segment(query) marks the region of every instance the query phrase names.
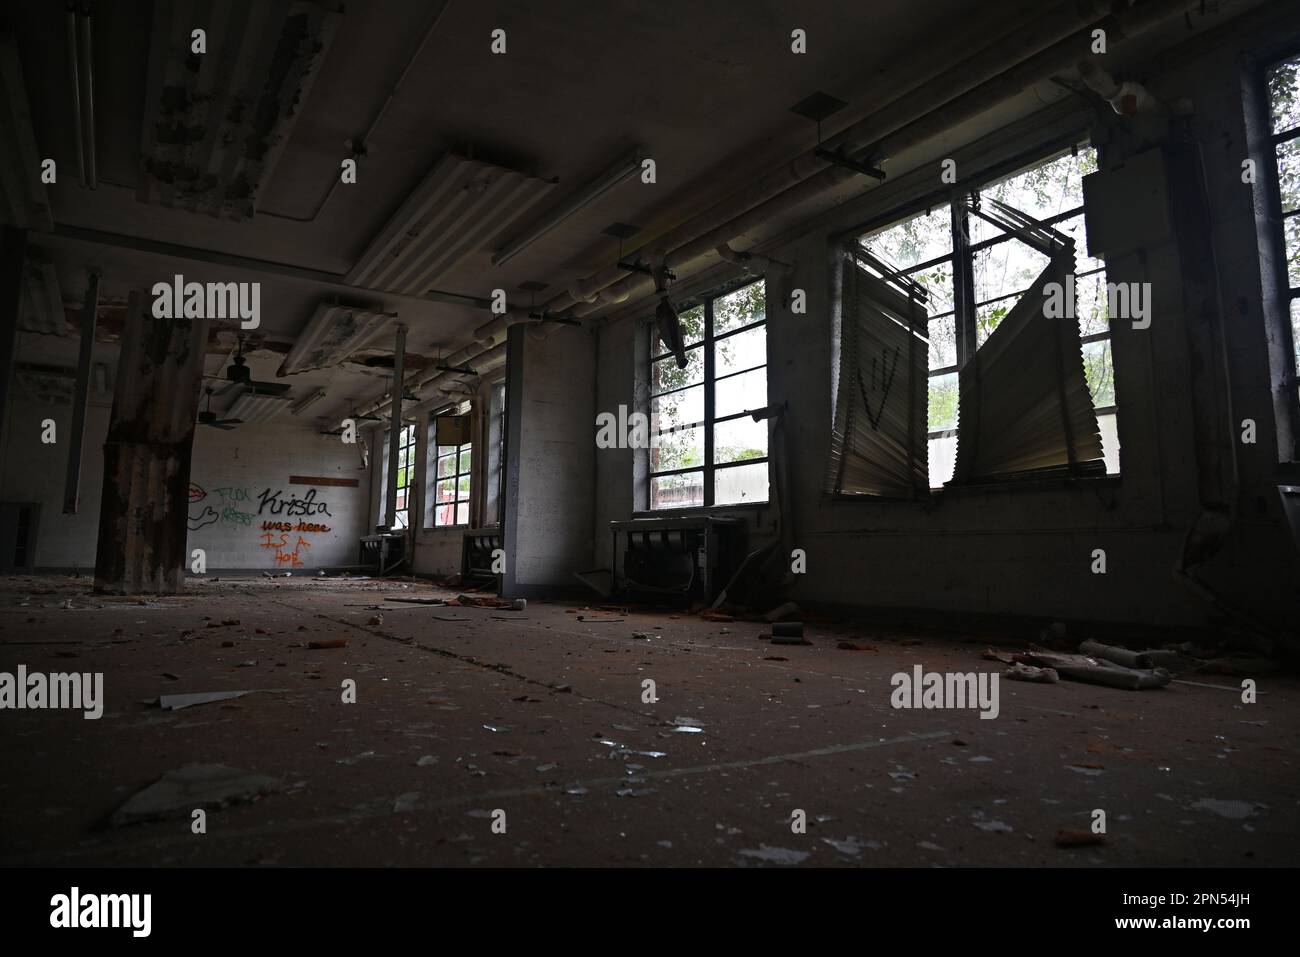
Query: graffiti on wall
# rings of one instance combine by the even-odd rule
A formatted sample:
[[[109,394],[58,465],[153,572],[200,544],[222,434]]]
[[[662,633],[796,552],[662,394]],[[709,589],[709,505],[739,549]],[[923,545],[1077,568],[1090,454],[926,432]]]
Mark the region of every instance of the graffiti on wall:
[[[190,483],[188,525],[192,532],[213,525],[254,528],[256,519],[266,516],[260,523],[258,548],[273,552],[271,558],[275,567],[299,568],[304,566],[312,544],[308,536],[331,532],[331,527],[326,523],[303,521],[304,517],[331,516],[328,503],[318,498],[318,489],[310,488],[300,498],[296,493],[268,487],[254,496],[248,488],[224,487],[210,491],[195,483]],[[283,518],[298,518],[294,521],[277,520]]]

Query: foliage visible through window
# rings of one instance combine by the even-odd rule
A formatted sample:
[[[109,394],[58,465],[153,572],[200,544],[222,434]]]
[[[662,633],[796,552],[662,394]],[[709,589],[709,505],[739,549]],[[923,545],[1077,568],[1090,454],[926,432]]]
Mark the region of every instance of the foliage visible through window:
[[[682,312],[680,318],[686,350],[687,366],[679,369],[674,355],[664,354],[656,333],[651,327],[650,399],[651,429],[658,446],[650,449],[650,507],[654,509],[761,502],[768,500],[767,420],[754,421],[749,411],[767,407],[765,293],[761,280]]]
[[[459,445],[437,446],[434,510],[434,526],[469,525],[469,503],[470,497],[471,445],[467,443]]]
[[[410,492],[415,470],[416,429],[414,425],[402,426],[399,439],[396,504],[394,528],[404,529],[409,527]]]
[[[1300,55],[1276,65],[1267,72],[1267,81],[1280,208],[1282,240],[1286,264],[1286,296],[1288,301],[1294,358],[1293,373],[1300,373]]]
[[[958,418],[958,372],[972,353],[982,345],[1048,263],[1044,255],[968,210],[964,201],[930,210],[861,238],[862,245],[875,256],[893,265],[900,274],[924,286],[929,293],[930,371],[928,408],[930,487],[940,487],[952,477],[956,457]],[[1082,147],[1074,154],[1059,156],[980,189],[974,198],[980,203],[998,200],[1074,238],[1077,252],[1076,310],[1082,341],[1085,370],[1101,432],[1107,472],[1119,472],[1119,452],[1104,263],[1087,257],[1081,179],[1096,169],[1095,151]],[[959,310],[957,290],[968,282],[970,304]]]

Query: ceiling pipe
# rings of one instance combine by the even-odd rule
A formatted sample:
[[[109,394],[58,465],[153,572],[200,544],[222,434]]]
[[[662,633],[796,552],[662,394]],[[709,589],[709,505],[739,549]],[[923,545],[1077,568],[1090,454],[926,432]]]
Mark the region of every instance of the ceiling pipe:
[[[905,91],[898,71],[890,74],[892,86],[879,95],[894,98],[820,145],[823,150],[850,151],[886,131],[896,130],[918,113],[970,90],[996,74],[1008,48],[1034,53],[1065,36],[1075,36],[1080,23],[1092,23],[1110,8],[1100,0],[1082,0],[1055,9],[1027,23],[918,86]],[[681,252],[693,252],[692,238],[711,237],[709,242],[698,242],[702,255],[739,234],[725,229],[739,215],[777,196],[784,199],[780,206],[819,195],[855,175],[840,166],[830,166],[812,150],[758,179],[632,253],[657,262],[673,251],[668,263],[685,260]],[[649,278],[612,265],[578,282],[544,305],[541,312],[562,312],[570,308],[574,317],[587,316],[609,304],[626,302],[635,291],[651,285]],[[515,323],[529,318],[506,313],[473,330],[478,343],[486,343]],[[802,186],[804,191],[790,197],[790,191]],[[764,206],[761,221],[771,213]]]
[[[89,10],[83,10],[77,17],[79,60],[78,68],[81,133],[79,137],[84,156],[85,184],[94,190],[97,184],[96,141],[95,126],[92,18]]]
[[[874,164],[921,143],[987,110],[992,104],[1007,99],[1058,72],[1077,65],[1080,51],[1090,49],[1093,26],[1088,26],[1022,61],[985,83],[947,101],[943,105],[894,130],[858,152],[858,158]],[[857,175],[850,169],[832,166],[663,255],[668,268],[680,268],[789,209],[799,205]],[[1102,23],[1111,46],[1173,16],[1199,7],[1199,0],[1150,0]],[[646,277],[633,273],[610,288],[613,293],[633,295],[652,286]],[[600,303],[585,303],[573,308],[572,315],[582,318],[602,308]]]
[[[741,213],[801,183],[830,166],[818,151],[851,152],[883,133],[902,127],[909,119],[963,93],[996,76],[1010,49],[1021,56],[1032,55],[1105,14],[1110,5],[1099,0],[1083,0],[1061,5],[1019,27],[918,86],[907,89],[905,70],[887,73],[889,86],[876,89],[885,104],[813,149],[746,186],[637,250],[649,261],[656,261],[670,251],[729,222]],[[645,284],[641,277],[613,266],[570,288],[570,302],[553,301],[547,306],[557,311],[590,299],[613,282],[630,279],[633,286]],[[830,167],[835,183],[855,175],[839,167]]]
[[[618,162],[547,215],[530,229],[505,245],[492,258],[493,265],[500,267],[565,221],[594,202],[611,189],[620,184],[640,170],[644,154],[642,148],[637,148]]]
[[[1016,30],[958,64],[903,94],[821,145],[823,150],[855,152],[876,162],[926,140],[1053,75],[1078,64],[1080,51],[1091,49],[1093,29],[1106,29],[1109,45],[1136,34],[1175,15],[1197,8],[1201,0],[1152,0],[1092,22],[1105,5],[1085,0],[1057,9]],[[808,153],[727,198],[641,249],[672,269],[705,256],[784,211],[816,197],[857,174]],[[650,277],[614,266],[602,270],[546,303],[538,312],[563,312],[580,319],[605,308],[597,295],[603,291],[620,303],[654,286]],[[513,309],[474,330],[478,344],[488,345],[515,323],[529,321],[529,314]],[[1019,53],[1030,54],[998,73],[1014,40],[1024,44]]]
[[[442,360],[442,364],[456,366],[469,364],[481,375],[498,367],[506,362],[507,352],[506,343],[502,343],[487,349],[479,349],[472,347],[462,350]],[[460,373],[445,371],[436,371],[413,383],[410,388],[417,393],[427,388],[443,392],[442,386],[460,378]],[[354,413],[359,416],[372,414],[383,408],[391,399],[391,391],[386,393]]]
[[[81,84],[79,74],[78,36],[77,15],[75,6],[70,4],[67,9],[65,17],[66,27],[66,40],[70,85],[72,95],[74,136],[78,166],[80,186],[86,187],[86,175],[81,98]]]

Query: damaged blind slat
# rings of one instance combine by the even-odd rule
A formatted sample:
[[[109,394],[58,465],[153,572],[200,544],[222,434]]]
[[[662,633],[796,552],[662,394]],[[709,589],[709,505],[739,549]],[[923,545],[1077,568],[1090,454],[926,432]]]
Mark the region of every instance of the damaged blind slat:
[[[846,247],[840,266],[842,344],[830,460],[825,483],[830,494],[854,494],[908,498],[929,494],[926,406],[928,343],[924,290],[912,283],[887,280],[868,271],[868,264],[884,277],[886,271],[854,244]]]
[[[1078,322],[1071,318],[1053,319],[1043,316],[1044,290],[1048,283],[1064,283],[1074,270],[1075,254],[1072,242],[1055,249],[1048,265],[959,373],[959,429],[954,481],[967,482],[1061,467],[1074,472],[1104,472],[1101,440],[1084,369]]]

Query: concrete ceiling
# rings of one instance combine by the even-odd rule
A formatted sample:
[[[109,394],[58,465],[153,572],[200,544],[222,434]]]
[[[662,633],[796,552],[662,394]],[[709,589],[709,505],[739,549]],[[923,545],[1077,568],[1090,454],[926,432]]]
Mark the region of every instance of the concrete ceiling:
[[[10,2],[4,11],[18,36],[39,151],[59,160],[60,178],[49,194],[57,233],[32,239],[57,261],[69,306],[84,286],[87,266],[102,270],[109,300],[179,272],[196,281],[261,280],[264,335],[285,345],[305,326],[321,296],[339,292],[314,276],[284,278],[231,265],[196,262],[66,235],[72,230],[93,230],[342,276],[439,158],[451,150],[559,181],[541,213],[639,144],[657,163],[658,183],[625,182],[500,268],[489,257],[516,229],[465,259],[436,283],[444,291],[485,298],[498,286],[523,305],[525,281],[546,283],[538,302],[615,260],[617,243],[600,232],[615,221],[642,227],[629,246],[671,228],[748,180],[812,147],[816,129],[788,108],[819,89],[851,104],[827,124],[827,135],[880,103],[881,82],[905,73],[917,83],[940,71],[958,52],[984,45],[1014,27],[1021,14],[1042,12],[1042,0],[1000,0],[996,17],[966,0],[873,0],[869,3],[726,3],[563,0],[442,1],[356,0],[320,4],[342,16],[308,94],[294,105],[294,123],[251,219],[240,222],[139,201],[153,8],[146,0],[95,3],[96,137],[100,185],[94,191],[78,186],[62,3]],[[423,358],[455,351],[489,315],[481,308],[382,296],[373,300],[411,325],[408,350]],[[384,391],[379,371],[352,367],[300,376],[304,391],[326,383],[331,397],[316,408],[333,413]],[[377,118],[355,184],[332,189],[349,140],[359,140]],[[206,26],[223,0],[192,0],[194,26]],[[273,374],[279,351],[249,360],[259,377]],[[807,30],[808,54],[791,54],[790,33]],[[490,53],[491,31],[506,30],[507,54]],[[233,345],[229,333],[213,346],[224,357]]]

